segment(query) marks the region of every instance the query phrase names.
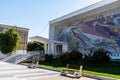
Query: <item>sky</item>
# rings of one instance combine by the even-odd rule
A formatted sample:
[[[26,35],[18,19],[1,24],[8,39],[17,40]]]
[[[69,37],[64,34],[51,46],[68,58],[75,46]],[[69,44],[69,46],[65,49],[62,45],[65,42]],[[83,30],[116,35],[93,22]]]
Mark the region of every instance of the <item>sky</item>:
[[[17,26],[25,28],[29,28],[29,37],[34,36],[40,36],[48,38],[49,34],[49,21],[51,21],[52,20],[60,17],[67,14],[82,8],[95,3],[100,1],[102,0],[0,0],[0,24],[10,25]]]

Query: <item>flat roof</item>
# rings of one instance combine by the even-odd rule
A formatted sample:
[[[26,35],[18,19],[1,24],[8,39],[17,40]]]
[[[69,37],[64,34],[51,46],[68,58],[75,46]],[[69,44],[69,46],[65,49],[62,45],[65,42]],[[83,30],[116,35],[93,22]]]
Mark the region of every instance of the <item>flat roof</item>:
[[[38,36],[32,36],[34,37],[29,37],[30,40],[39,42],[44,43],[52,43],[50,42],[61,44],[65,44],[67,43],[58,41],[52,40],[50,40],[50,39]]]
[[[16,27],[21,29],[30,30],[27,28],[19,27],[15,25],[13,26],[14,25],[10,25],[0,24],[0,27]]]
[[[80,14],[82,18],[82,15],[84,15],[85,12],[86,14],[89,13],[95,9],[97,9],[97,11],[99,11],[99,9],[98,8],[102,8],[104,10],[104,8],[103,7],[107,7],[109,10],[111,7],[110,6],[112,6],[111,4],[113,4],[114,7],[117,4],[117,7],[118,5],[120,6],[120,0],[103,0],[94,4],[92,4],[93,5],[87,6],[88,7],[83,8],[63,16],[50,21],[49,23],[50,23],[50,25],[63,21],[63,20],[71,19],[71,18],[79,15],[80,18]],[[119,3],[118,2],[119,2]],[[108,6],[109,5],[109,6]],[[102,10],[101,11],[102,11]]]

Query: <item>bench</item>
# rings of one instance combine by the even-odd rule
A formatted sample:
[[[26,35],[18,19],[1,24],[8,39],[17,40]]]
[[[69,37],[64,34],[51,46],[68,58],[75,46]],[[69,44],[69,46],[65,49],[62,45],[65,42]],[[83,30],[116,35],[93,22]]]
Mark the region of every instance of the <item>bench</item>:
[[[33,69],[36,68],[36,64],[31,63],[28,65],[28,69],[29,68]]]
[[[82,77],[82,70],[83,66],[82,65],[80,66],[73,65],[67,64],[66,69],[61,71],[61,73],[59,74],[66,76],[75,77],[73,78],[78,78]],[[78,69],[80,71],[77,71]],[[77,70],[75,70],[76,68]]]
[[[39,60],[37,60],[34,56],[32,59],[32,64],[31,62],[28,66],[28,68],[36,68],[39,62]]]

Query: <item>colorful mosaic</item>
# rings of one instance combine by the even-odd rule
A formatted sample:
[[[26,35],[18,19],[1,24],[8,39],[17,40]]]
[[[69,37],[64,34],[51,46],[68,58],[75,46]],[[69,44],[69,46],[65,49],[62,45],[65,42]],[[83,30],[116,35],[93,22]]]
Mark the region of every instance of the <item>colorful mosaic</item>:
[[[120,14],[114,14],[116,15],[106,16],[105,17],[101,15],[99,18],[95,19],[85,22],[83,21],[84,22],[79,21],[68,25],[64,25],[62,26],[56,27],[55,32],[55,39],[59,41],[67,42],[69,46],[69,50],[70,49],[74,50],[82,48],[89,47],[94,44],[94,40],[93,38],[89,36],[89,34],[93,36],[95,36],[99,38],[99,37],[103,39],[105,39],[109,41],[111,41],[112,47],[118,46],[119,48],[120,46]]]

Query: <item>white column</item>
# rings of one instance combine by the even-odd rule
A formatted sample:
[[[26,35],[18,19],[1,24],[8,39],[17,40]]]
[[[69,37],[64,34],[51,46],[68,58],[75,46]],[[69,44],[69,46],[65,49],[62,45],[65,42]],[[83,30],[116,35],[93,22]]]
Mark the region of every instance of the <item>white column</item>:
[[[54,56],[55,52],[55,44],[51,42],[51,46],[50,44],[51,48],[51,54],[53,54]]]
[[[44,52],[46,55],[46,44],[44,42]]]
[[[48,53],[51,54],[51,44],[49,42],[48,47]]]
[[[44,43],[44,49],[46,55],[48,53],[47,44],[48,43]]]
[[[50,47],[51,47],[49,42],[47,45],[47,53],[50,54],[51,54]]]
[[[68,51],[68,47],[67,42],[66,44],[62,44],[62,52],[67,52]]]

